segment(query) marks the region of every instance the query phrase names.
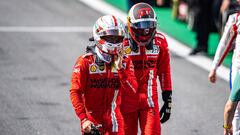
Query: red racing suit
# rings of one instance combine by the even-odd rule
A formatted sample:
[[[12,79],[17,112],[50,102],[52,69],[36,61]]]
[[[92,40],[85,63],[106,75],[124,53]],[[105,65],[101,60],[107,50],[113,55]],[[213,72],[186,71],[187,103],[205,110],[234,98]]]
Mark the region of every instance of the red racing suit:
[[[133,95],[129,95],[128,93],[122,92],[122,101],[121,110],[124,116],[125,132],[126,135],[137,135],[138,127],[138,119],[140,123],[141,132],[142,134],[153,135],[160,135],[161,133],[160,121],[159,110],[158,98],[157,85],[157,77],[158,75],[161,86],[162,91],[171,91],[172,89],[170,67],[170,58],[169,54],[168,45],[165,37],[161,33],[156,33],[154,37],[152,42],[153,46],[151,50],[147,50],[145,46],[138,46],[138,49],[136,51],[132,51],[130,45],[130,39],[126,39],[124,42],[124,49],[126,54],[131,58],[134,65],[135,75],[137,79],[138,85],[138,89],[137,94]]]
[[[130,95],[136,93],[137,87],[137,83],[132,62],[128,57],[124,58],[123,64],[124,68],[120,70],[116,70],[113,64],[108,64],[98,59],[98,57],[92,53],[88,53],[79,57],[75,65],[73,70],[71,83],[70,94],[71,101],[77,115],[80,119],[82,123],[87,119],[97,125],[101,124],[102,126],[100,132],[105,135],[124,135],[124,124],[122,115],[120,111],[121,95],[122,90],[127,91],[124,93],[129,93]]]

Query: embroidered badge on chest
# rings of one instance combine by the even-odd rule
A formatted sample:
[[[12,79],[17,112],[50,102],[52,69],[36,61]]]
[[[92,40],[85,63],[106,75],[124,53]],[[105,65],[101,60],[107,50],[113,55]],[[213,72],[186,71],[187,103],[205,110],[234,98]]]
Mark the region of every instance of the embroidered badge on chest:
[[[140,55],[140,48],[138,46],[138,50],[135,52],[131,50],[130,46],[126,46],[125,48],[124,46],[124,51],[126,55]]]
[[[102,73],[106,73],[106,68],[105,64],[100,66],[99,66],[95,63],[91,64],[89,66],[89,73],[91,74]]]
[[[150,54],[155,55],[159,54],[160,50],[159,46],[155,45],[153,45],[153,49],[151,50],[147,50],[146,48],[146,54]]]

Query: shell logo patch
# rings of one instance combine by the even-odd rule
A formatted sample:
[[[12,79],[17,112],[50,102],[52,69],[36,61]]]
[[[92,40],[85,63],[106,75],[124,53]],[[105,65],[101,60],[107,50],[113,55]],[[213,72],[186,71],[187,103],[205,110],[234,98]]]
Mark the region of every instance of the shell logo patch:
[[[124,49],[124,53],[127,55],[140,55],[140,48],[138,46],[138,50],[135,52],[131,50],[130,46],[126,46]]]
[[[125,54],[130,54],[131,52],[131,48],[129,47],[128,46],[125,50]]]
[[[91,65],[90,68],[90,72],[96,72],[97,68],[96,65]]]
[[[91,74],[102,73],[106,73],[106,66],[104,65],[99,66],[95,63],[91,64],[89,66],[89,73]]]

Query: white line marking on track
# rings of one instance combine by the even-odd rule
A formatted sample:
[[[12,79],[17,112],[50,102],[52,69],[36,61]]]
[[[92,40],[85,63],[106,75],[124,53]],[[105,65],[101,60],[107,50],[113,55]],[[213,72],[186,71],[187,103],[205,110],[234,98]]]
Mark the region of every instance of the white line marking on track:
[[[92,31],[92,27],[86,26],[0,26],[0,32],[90,32]]]
[[[171,51],[182,57],[188,61],[208,71],[210,71],[212,66],[212,60],[209,58],[205,56],[198,55],[194,56],[190,56],[188,55],[190,52],[192,50],[185,45],[179,42],[171,37],[170,37],[165,33],[161,32],[166,36],[168,42],[170,51]],[[218,72],[217,76],[227,81],[229,80],[229,69],[224,66],[220,66],[217,71]],[[206,78],[207,80],[207,77]]]
[[[212,70],[211,69],[212,60],[209,58],[205,56],[199,56],[201,55],[193,56],[189,56],[190,48],[180,42],[169,36],[165,33],[161,31],[166,37],[168,42],[170,51],[171,51],[182,57],[188,61],[208,71]],[[102,0],[79,0],[79,1],[100,12],[104,14],[110,14],[115,15],[122,19],[122,20],[126,22],[126,16],[127,14],[120,10],[107,3]],[[218,69],[218,76],[223,79],[227,81],[229,80],[229,69],[223,66],[220,66]],[[207,77],[206,75],[206,79],[207,81]],[[102,8],[99,8],[100,7]]]

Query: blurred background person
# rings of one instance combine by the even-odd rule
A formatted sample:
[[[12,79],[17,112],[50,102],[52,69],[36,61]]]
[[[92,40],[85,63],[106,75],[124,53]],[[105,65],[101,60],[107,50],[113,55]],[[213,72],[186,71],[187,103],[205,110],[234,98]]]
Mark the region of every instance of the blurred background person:
[[[189,8],[190,12],[192,10],[194,14],[194,18],[193,29],[196,33],[196,42],[197,40],[196,46],[190,53],[190,55],[195,55],[201,52],[203,52],[205,55],[208,51],[208,44],[209,34],[210,34],[213,21],[212,18],[212,8],[213,0],[189,0]]]
[[[155,6],[156,4],[156,0],[128,0],[128,9],[129,11],[131,7],[136,4],[142,2],[147,3],[152,6]]]
[[[236,0],[222,0],[222,3],[220,9],[220,16],[219,14],[220,18],[219,18],[220,20],[219,21],[221,26],[220,29],[220,34],[222,34],[223,29],[227,20],[228,20],[229,15],[230,15],[239,11],[240,11],[240,6]]]
[[[186,22],[188,18],[189,12],[188,14],[189,4],[187,0],[172,0],[172,16],[175,20],[176,19]]]
[[[170,7],[170,5],[172,2],[172,0],[156,0],[156,6],[163,7]]]
[[[212,8],[213,16],[213,22],[216,28],[216,32],[218,32],[219,36],[221,36],[222,22],[221,18],[221,14],[220,10],[222,5],[223,0],[214,0],[213,5],[213,10]]]

